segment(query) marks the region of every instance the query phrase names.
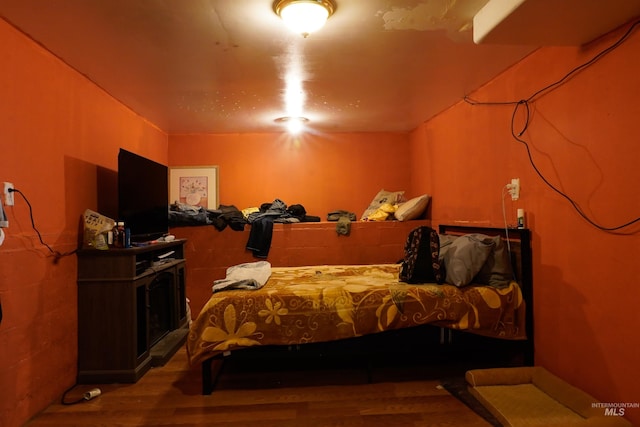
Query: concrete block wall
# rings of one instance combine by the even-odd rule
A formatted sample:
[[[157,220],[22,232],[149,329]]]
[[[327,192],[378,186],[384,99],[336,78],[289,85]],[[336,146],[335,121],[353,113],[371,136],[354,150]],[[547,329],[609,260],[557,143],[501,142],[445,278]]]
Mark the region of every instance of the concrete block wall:
[[[373,222],[355,221],[351,223],[351,230],[348,236],[338,235],[335,222],[300,223],[292,224],[274,224],[271,248],[267,259],[273,267],[288,266],[356,264],[394,263],[403,258],[404,246],[408,234],[412,229],[421,225],[430,225],[429,219],[404,222],[395,221]],[[240,263],[258,261],[246,247],[250,232],[250,226],[246,226],[244,231],[234,231],[229,228],[219,231],[212,226],[198,226],[194,227],[174,227],[171,231],[177,238],[186,239],[185,252],[187,263],[187,294],[191,302],[191,307],[194,318],[210,297],[213,281],[225,277],[227,268]]]

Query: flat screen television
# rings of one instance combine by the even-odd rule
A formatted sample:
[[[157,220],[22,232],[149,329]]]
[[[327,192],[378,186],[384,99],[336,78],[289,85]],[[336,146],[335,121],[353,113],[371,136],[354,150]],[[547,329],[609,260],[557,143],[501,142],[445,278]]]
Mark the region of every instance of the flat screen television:
[[[168,198],[168,167],[156,162],[121,148],[118,157],[118,221],[125,221],[125,227],[130,229],[132,242],[144,242],[154,240],[168,233],[169,229],[168,211],[169,207]]]

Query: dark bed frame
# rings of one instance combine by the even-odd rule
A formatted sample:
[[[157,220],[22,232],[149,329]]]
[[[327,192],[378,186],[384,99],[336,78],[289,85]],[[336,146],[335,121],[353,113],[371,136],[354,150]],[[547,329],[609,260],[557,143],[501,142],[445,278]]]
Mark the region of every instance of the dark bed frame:
[[[508,362],[511,366],[532,366],[534,362],[533,290],[531,232],[527,229],[510,229],[477,226],[449,225],[439,225],[438,230],[439,234],[458,235],[479,233],[491,236],[499,235],[504,239],[508,239],[511,247],[511,258],[516,281],[520,284],[526,306],[526,331],[527,339],[522,341],[503,340],[475,335],[468,332],[447,329],[428,325],[366,336],[324,343],[305,344],[301,346],[268,346],[256,348],[249,348],[233,352],[234,356],[241,355],[250,360],[259,360],[274,354],[279,357],[293,353],[304,353],[303,349],[324,354],[345,352],[366,354],[386,348],[395,348],[399,342],[412,340],[406,338],[409,333],[421,338],[427,335],[439,335],[436,339],[442,348],[455,348],[456,353],[462,351],[474,354],[505,354],[505,350],[510,354]],[[217,355],[202,362],[202,395],[208,395],[213,392],[226,360],[230,358],[232,352],[227,352],[221,355]],[[367,377],[371,383],[371,361],[369,361]],[[389,345],[389,340],[396,340],[393,345]],[[432,354],[432,348],[423,350]],[[415,352],[415,348],[408,350]]]
[[[501,235],[502,239],[509,240],[511,247],[511,263],[513,267],[516,280],[521,287],[522,292],[526,307],[525,317],[526,321],[526,332],[527,340],[522,342],[522,349],[523,365],[528,366],[532,366],[534,362],[534,330],[533,309],[534,305],[533,288],[533,270],[532,257],[531,234],[529,229],[481,227],[475,226],[447,225],[439,225],[438,230],[439,234],[460,235],[474,233],[479,233],[491,236]]]

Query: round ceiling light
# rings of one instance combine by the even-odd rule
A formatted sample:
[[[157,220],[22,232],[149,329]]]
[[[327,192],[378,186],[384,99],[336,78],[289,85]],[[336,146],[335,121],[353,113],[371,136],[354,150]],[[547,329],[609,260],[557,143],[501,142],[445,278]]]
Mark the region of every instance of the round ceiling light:
[[[284,22],[289,28],[305,37],[323,27],[329,17],[334,13],[336,6],[333,0],[276,0],[273,5],[274,11]]]
[[[289,133],[295,135],[300,133],[304,129],[305,125],[309,120],[309,119],[305,117],[300,117],[287,116],[283,117],[280,117],[274,120],[274,122],[285,125]]]

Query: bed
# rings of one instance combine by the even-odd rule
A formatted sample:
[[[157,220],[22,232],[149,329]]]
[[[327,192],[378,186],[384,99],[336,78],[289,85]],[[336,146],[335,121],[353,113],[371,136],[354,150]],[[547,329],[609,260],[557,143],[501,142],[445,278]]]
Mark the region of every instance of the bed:
[[[513,279],[499,287],[474,283],[464,286],[431,283],[409,284],[398,281],[400,264],[348,265],[333,265],[272,268],[270,277],[264,286],[256,290],[229,290],[213,293],[191,326],[186,345],[190,364],[202,366],[203,394],[210,394],[213,389],[211,363],[243,349],[273,346],[296,346],[313,343],[326,343],[419,327],[425,325],[434,325],[448,331],[463,331],[492,340],[508,340],[524,344],[526,364],[532,363],[533,351],[532,293],[530,235],[528,230],[440,225],[438,231],[442,240],[479,234],[493,237],[506,244],[513,271]]]

